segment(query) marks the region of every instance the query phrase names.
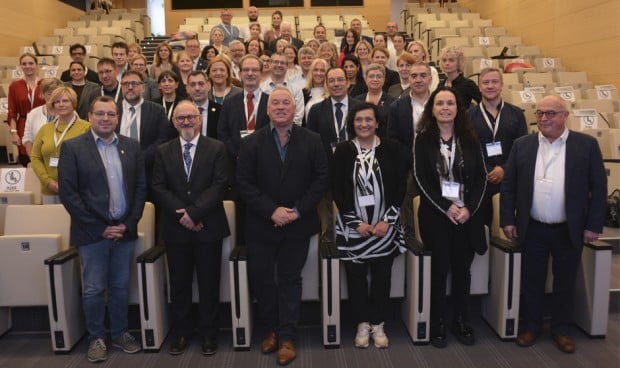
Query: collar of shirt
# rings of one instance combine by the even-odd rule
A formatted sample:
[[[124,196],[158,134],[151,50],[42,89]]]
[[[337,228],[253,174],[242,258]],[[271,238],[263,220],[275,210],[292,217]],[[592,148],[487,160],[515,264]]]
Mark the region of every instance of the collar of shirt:
[[[137,114],[140,110],[141,106],[144,102],[144,100],[142,97],[139,102],[137,104],[133,105],[132,105],[125,99],[124,98],[122,103],[123,105],[123,111],[129,112],[131,107],[135,107],[134,108]]]
[[[192,143],[192,148],[195,148],[199,139],[200,135],[198,133],[191,141],[187,141],[183,139],[183,138],[179,136],[179,138],[182,150],[184,149],[185,142],[186,143]]]
[[[244,92],[244,100],[248,101],[247,100],[247,97],[249,93],[253,93],[254,94],[254,98],[253,101],[256,102],[256,101],[260,101],[260,96],[262,92],[260,88],[260,87],[253,91],[248,91],[244,89],[243,94]]]
[[[118,142],[118,137],[114,131],[112,134],[111,139],[106,140],[95,133],[92,129],[90,130],[96,143],[100,141],[105,144],[117,144]]]
[[[481,103],[482,106],[486,114],[489,118],[491,120],[494,122],[496,121],[496,116],[494,116],[489,112],[484,103]],[[500,112],[502,105],[503,102],[500,98],[500,100],[496,107],[497,111]]]
[[[346,94],[345,96],[342,100],[338,101],[332,98],[330,98],[331,100],[332,106],[335,112],[336,109],[335,104],[338,103],[342,103],[342,110],[344,113],[348,106],[348,97]]]
[[[565,143],[569,134],[569,129],[565,127],[563,133],[553,142],[549,142],[549,140],[540,132],[538,132],[538,135],[539,145],[545,144],[550,145],[555,143],[559,141],[560,142]]]

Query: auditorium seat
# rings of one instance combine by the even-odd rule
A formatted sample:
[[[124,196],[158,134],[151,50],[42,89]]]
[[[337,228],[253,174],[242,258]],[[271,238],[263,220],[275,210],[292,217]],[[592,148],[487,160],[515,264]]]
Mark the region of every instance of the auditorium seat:
[[[77,30],[77,28],[86,28],[87,26],[87,22],[85,21],[68,21],[67,23],[67,27],[70,28],[74,28],[72,29]]]
[[[563,71],[564,69],[561,62],[561,59],[557,58],[541,58],[539,57],[534,59],[534,65],[536,68],[537,72],[544,72]]]
[[[481,28],[477,27],[465,27],[463,28],[458,28],[457,30],[457,34],[461,35],[459,36],[470,37],[481,36],[482,32]]]
[[[517,56],[534,58],[542,56],[542,52],[538,46],[527,46],[521,45],[515,47],[515,53]]]
[[[509,47],[521,45],[522,41],[521,37],[517,36],[511,36],[504,35],[500,36],[497,36],[497,43],[498,45],[503,47],[505,46]]]
[[[64,36],[63,37],[63,42],[67,47],[67,48],[71,45],[78,43],[82,45],[86,43],[86,37],[82,35],[83,36],[70,36],[66,35]]]
[[[189,18],[185,18],[185,25],[201,25],[206,23],[206,19],[203,17],[187,17]]]
[[[574,71],[570,72],[566,71],[558,71],[553,73],[554,80],[561,86],[572,85],[574,88],[579,89],[586,90],[593,87],[593,83],[588,80],[587,77],[586,72],[580,71]]]
[[[596,88],[590,88],[585,91],[586,98],[591,99],[605,99],[618,100],[619,96],[616,87],[612,85],[607,85],[603,86],[596,86]]]
[[[599,113],[608,113],[612,114],[617,111],[617,101],[611,100],[586,99],[585,99],[579,100],[581,101],[576,101],[573,105],[573,109],[595,109]]]
[[[72,28],[55,28],[53,32],[53,35],[58,36],[62,36],[63,38],[67,36],[73,36],[75,32],[76,31]]]
[[[503,27],[485,27],[483,32],[485,36],[491,37],[494,36],[505,36],[507,32],[505,28]]]
[[[545,87],[545,90],[549,90],[556,86],[556,84],[553,80],[552,73],[543,73],[531,72],[527,72],[523,74],[523,82],[524,86],[529,87],[541,87],[539,86]]]

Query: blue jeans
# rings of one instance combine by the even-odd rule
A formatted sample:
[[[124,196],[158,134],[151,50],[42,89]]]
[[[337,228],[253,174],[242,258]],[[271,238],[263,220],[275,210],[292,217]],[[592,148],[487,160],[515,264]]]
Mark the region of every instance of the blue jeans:
[[[109,288],[108,299],[108,313],[111,338],[116,339],[127,330],[128,322],[128,296],[130,268],[133,260],[135,242],[117,242],[107,239],[91,244],[78,247],[82,269],[83,295],[83,305],[88,333],[93,338],[105,338],[105,291]]]

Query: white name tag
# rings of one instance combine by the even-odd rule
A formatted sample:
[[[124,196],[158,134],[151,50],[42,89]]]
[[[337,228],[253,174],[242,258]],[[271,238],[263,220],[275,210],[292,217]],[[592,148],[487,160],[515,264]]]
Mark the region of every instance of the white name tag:
[[[59,159],[58,157],[51,157],[49,161],[49,166],[52,167],[58,167]]]
[[[253,133],[254,133],[255,130],[241,130],[240,132],[241,138],[245,138],[244,137],[249,135]]]
[[[502,149],[501,142],[493,142],[491,143],[487,143],[486,146],[487,153],[488,157],[490,157],[502,155]]]
[[[441,184],[442,188],[442,196],[447,199],[454,200],[459,200],[460,198],[460,183],[451,181],[444,180]]]
[[[372,206],[375,204],[374,196],[372,195],[367,195],[359,197],[358,202],[361,207]]]

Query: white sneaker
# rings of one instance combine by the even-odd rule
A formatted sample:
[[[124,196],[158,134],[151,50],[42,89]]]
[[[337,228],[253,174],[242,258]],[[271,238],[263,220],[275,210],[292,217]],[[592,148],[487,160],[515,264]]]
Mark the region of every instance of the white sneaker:
[[[90,342],[87,354],[87,357],[90,362],[101,362],[107,360],[107,348],[105,343],[103,339],[99,338],[94,339]]]
[[[384,324],[383,322],[379,324],[371,326],[371,332],[375,347],[380,348],[387,348],[389,344],[389,340],[384,331]]]
[[[358,324],[357,333],[356,332],[355,343],[355,347],[360,348],[367,348],[369,345],[369,335],[371,328],[370,324],[366,322],[363,322]]]

